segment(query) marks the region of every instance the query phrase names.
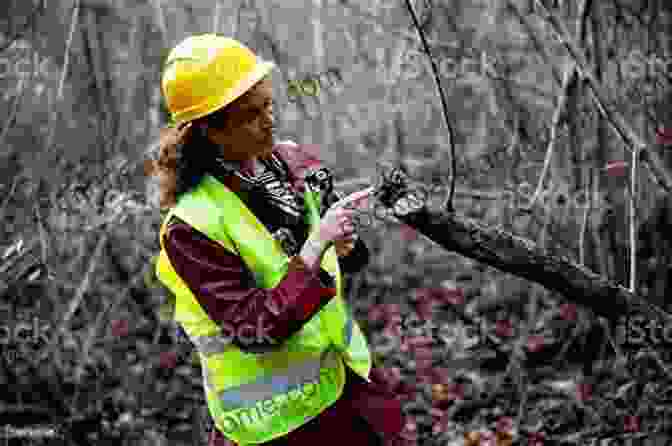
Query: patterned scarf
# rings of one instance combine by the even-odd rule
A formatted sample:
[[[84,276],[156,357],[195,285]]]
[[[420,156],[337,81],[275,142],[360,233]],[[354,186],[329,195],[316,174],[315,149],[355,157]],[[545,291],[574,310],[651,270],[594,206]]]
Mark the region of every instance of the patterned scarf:
[[[284,164],[275,154],[271,154],[267,159],[260,159],[263,170],[255,175],[244,172],[242,163],[216,157],[212,172],[215,177],[221,178],[232,175],[240,179],[241,197],[245,203],[281,244],[288,255],[296,255],[307,237],[307,226],[303,220],[304,202],[303,197],[294,191],[289,181],[289,175]]]

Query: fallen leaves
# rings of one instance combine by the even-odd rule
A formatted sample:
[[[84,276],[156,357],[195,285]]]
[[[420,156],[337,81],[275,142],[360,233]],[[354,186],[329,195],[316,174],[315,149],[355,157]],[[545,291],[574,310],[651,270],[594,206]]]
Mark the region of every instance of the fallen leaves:
[[[639,432],[640,430],[640,421],[638,416],[630,415],[628,415],[624,417],[624,430],[627,432]]]
[[[176,367],[177,361],[177,352],[170,350],[169,351],[165,351],[160,354],[159,361],[159,367],[166,369],[171,369]]]
[[[110,326],[112,335],[119,338],[127,336],[129,333],[129,325],[127,320],[123,319],[117,319],[113,320]]]
[[[627,175],[627,171],[628,163],[624,161],[613,161],[608,163],[604,169],[606,171],[607,175],[614,178],[618,178],[623,177]]]
[[[507,319],[497,320],[495,327],[495,334],[501,338],[505,337],[509,337],[513,336],[514,332],[513,326],[510,320]]]
[[[571,303],[565,303],[560,306],[560,315],[562,319],[569,321],[575,321],[577,317],[577,308],[575,304]]]
[[[667,128],[659,127],[656,132],[656,143],[665,146],[672,146],[672,128]]]
[[[545,338],[542,336],[534,335],[528,337],[527,345],[527,349],[531,352],[537,352],[543,349],[543,348],[545,344]]]
[[[580,401],[584,402],[588,400],[592,397],[592,385],[588,383],[579,383],[576,387],[577,397]]]

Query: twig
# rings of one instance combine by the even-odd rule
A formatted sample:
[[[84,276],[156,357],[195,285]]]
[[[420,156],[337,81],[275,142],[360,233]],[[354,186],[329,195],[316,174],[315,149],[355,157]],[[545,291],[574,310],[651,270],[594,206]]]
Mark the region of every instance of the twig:
[[[37,222],[41,244],[41,254],[42,262],[45,267],[47,266],[48,255],[49,249],[48,251],[49,246],[47,238],[47,235],[42,217],[40,212],[39,205],[39,200],[35,200],[33,206],[35,214],[36,214]]]
[[[71,24],[69,32],[68,40],[67,40],[63,66],[60,77],[57,92],[57,99],[60,100],[63,98],[62,93],[64,83],[66,75],[68,70],[69,62],[70,49],[72,44],[74,34],[78,21],[80,6],[80,0],[75,0],[71,17]]]
[[[636,288],[636,265],[637,237],[636,233],[637,223],[636,206],[635,201],[637,194],[637,157],[639,150],[636,146],[632,152],[632,156],[630,178],[630,192],[628,197],[629,215],[630,251],[630,291],[634,292]]]
[[[9,192],[6,196],[0,208],[0,221],[4,220],[5,211],[9,201],[12,197],[15,192],[15,190],[19,180],[23,177],[20,173],[15,176],[11,187]]]
[[[22,78],[18,81],[17,89],[17,93],[14,97],[12,105],[11,111],[0,134],[0,147],[4,147],[4,142],[7,135],[14,121],[16,115],[19,109],[19,106],[25,90],[24,81],[26,81]]]
[[[557,132],[562,120],[568,99],[570,88],[576,74],[576,69],[574,64],[570,64],[564,75],[561,91],[558,97],[556,108],[554,112],[550,129],[549,141],[543,166],[536,189],[527,206],[520,206],[523,211],[530,211],[533,207],[539,196],[543,188],[544,180],[548,171],[553,153],[557,137]]]
[[[665,167],[663,162],[654,150],[649,149],[648,144],[638,135],[634,131],[619,112],[607,108],[608,99],[602,87],[589,68],[584,54],[568,33],[566,27],[554,13],[548,11],[541,0],[534,0],[540,10],[551,25],[556,37],[563,45],[573,59],[582,78],[586,80],[591,91],[599,111],[608,121],[625,144],[632,151],[641,150],[642,161],[646,163],[655,182],[668,192],[672,191],[672,177]]]
[[[438,73],[437,67],[432,55],[424,33],[421,28],[416,14],[410,0],[406,0],[407,8],[412,18],[417,31],[422,41],[424,49],[430,60],[435,81],[441,101],[444,119],[448,136],[449,151],[451,159],[451,179],[449,193],[447,198],[442,206],[448,212],[454,212],[453,201],[452,203],[455,185],[457,166],[455,154],[454,139],[454,132],[448,118],[447,104]]]
[[[588,217],[592,209],[592,196],[587,202],[585,206],[584,211],[579,237],[579,262],[581,265],[585,265],[585,238],[587,230],[588,224]],[[587,187],[590,188],[590,185]]]

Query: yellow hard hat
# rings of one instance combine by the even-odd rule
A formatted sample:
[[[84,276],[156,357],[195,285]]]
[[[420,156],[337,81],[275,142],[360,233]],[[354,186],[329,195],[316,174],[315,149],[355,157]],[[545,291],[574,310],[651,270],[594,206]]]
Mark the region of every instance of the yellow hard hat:
[[[275,67],[273,63],[259,59],[250,49],[236,40],[212,33],[189,36],[171,50],[165,63],[162,78],[162,91],[173,121],[178,125],[207,115],[229,104],[241,96]]]

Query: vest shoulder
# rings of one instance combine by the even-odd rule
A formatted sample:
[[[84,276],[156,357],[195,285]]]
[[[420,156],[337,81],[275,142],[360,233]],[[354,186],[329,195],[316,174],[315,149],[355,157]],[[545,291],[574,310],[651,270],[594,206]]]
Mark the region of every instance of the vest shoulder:
[[[211,237],[220,237],[219,231],[221,219],[226,212],[217,202],[217,194],[224,192],[224,187],[213,178],[206,176],[196,187],[184,193],[178,200],[171,213],[171,218],[175,218],[203,233]]]

